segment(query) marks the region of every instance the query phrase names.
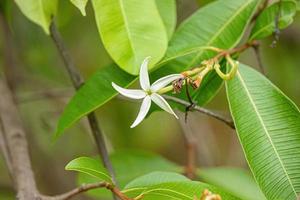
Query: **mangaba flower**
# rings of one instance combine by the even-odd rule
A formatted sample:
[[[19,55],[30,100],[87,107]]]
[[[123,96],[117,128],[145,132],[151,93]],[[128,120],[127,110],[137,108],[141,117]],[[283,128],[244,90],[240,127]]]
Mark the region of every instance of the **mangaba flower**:
[[[126,89],[119,86],[112,82],[112,86],[122,95],[132,99],[143,99],[138,115],[136,119],[130,127],[133,128],[139,124],[146,116],[150,108],[152,100],[156,104],[162,109],[178,118],[170,106],[167,102],[158,92],[158,91],[177,79],[183,78],[183,75],[179,74],[172,74],[161,78],[156,81],[151,85],[150,84],[148,72],[148,65],[150,57],[147,57],[143,62],[140,68],[139,78],[141,89]]]

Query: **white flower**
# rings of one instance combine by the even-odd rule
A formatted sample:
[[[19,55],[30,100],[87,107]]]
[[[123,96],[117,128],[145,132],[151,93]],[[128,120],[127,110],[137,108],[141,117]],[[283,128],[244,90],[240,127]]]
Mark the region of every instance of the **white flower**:
[[[174,115],[177,119],[178,118],[170,106],[167,102],[162,96],[158,94],[158,91],[166,86],[175,80],[179,79],[184,76],[180,74],[172,74],[161,78],[156,81],[150,86],[148,71],[148,65],[150,57],[147,57],[143,62],[140,69],[139,79],[140,83],[141,89],[126,89],[119,86],[112,82],[112,86],[122,95],[132,99],[143,99],[138,115],[136,119],[130,127],[132,128],[138,125],[146,116],[149,110],[151,105],[151,100],[161,108],[167,112]]]

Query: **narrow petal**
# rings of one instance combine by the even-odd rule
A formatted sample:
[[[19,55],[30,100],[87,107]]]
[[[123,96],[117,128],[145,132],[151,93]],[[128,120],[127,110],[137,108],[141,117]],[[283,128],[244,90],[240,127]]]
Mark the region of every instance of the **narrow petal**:
[[[149,90],[150,88],[150,84],[148,72],[148,65],[150,58],[151,57],[146,57],[148,58],[145,58],[141,66],[140,71],[139,77],[140,83],[141,88],[144,90]]]
[[[112,85],[114,89],[118,91],[118,92],[124,96],[129,97],[127,98],[138,99],[143,99],[146,95],[146,93],[142,90],[130,89],[126,89],[119,86],[112,82]]]
[[[153,100],[155,104],[156,104],[161,108],[167,112],[174,115],[177,119],[178,119],[177,115],[174,112],[166,100],[161,96],[156,93],[152,93],[151,96],[152,102]]]
[[[150,96],[146,96],[143,101],[141,105],[140,110],[136,119],[130,127],[133,128],[136,126],[144,119],[148,112],[150,108],[151,104],[151,100]]]
[[[183,78],[183,75],[179,74],[172,74],[161,78],[154,82],[151,86],[151,90],[152,92],[156,92],[162,88],[166,86],[172,82],[178,79]]]

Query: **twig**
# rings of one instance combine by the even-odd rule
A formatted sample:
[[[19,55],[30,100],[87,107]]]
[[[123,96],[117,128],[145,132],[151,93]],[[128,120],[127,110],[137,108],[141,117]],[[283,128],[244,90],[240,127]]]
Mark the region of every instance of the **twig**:
[[[52,196],[47,196],[41,195],[40,199],[43,200],[67,200],[72,198],[82,193],[86,192],[90,190],[101,188],[105,188],[109,190],[118,197],[122,200],[132,200],[132,199],[123,194],[118,188],[107,182],[100,182],[98,183],[94,183],[84,184],[70,191],[60,195]]]
[[[282,2],[283,1],[279,0],[278,5],[278,9],[277,13],[275,17],[274,24],[275,22],[275,29],[273,34],[274,36],[274,38],[271,44],[271,48],[275,48],[277,43],[279,40],[280,33],[279,22],[281,15],[281,6]]]
[[[254,46],[253,47],[254,53],[258,63],[259,67],[260,70],[262,74],[266,76],[266,72],[263,64],[262,61],[260,49],[260,45],[259,44]]]
[[[255,22],[257,18],[262,12],[269,4],[271,1],[272,0],[265,0],[261,5],[258,10],[254,15],[251,20],[251,22]]]
[[[70,98],[73,94],[74,93],[72,88],[70,89],[65,89],[47,90],[47,89],[45,90],[32,93],[24,93],[17,96],[17,101],[19,104],[22,103],[26,103],[36,101],[51,99],[59,99]]]
[[[221,115],[220,115],[209,110],[198,106],[196,106],[192,109],[194,110],[202,113],[212,117],[224,123],[233,129],[235,129],[235,128],[234,124],[232,120],[227,119]],[[189,106],[190,104],[190,103],[181,99],[171,96],[167,95],[163,95],[164,98],[166,99],[182,105],[185,106]]]
[[[180,117],[179,120],[179,124],[182,130],[184,138],[186,150],[187,159],[186,160],[185,170],[185,174],[188,178],[193,179],[196,177],[196,156],[197,144],[196,139],[191,131],[188,123]],[[175,111],[177,115],[183,115],[182,112],[178,111]]]
[[[54,21],[53,20],[50,26],[50,33],[53,40],[64,62],[66,68],[72,81],[73,85],[77,91],[84,83],[84,81],[78,70],[77,70],[73,61],[66,47],[65,46],[64,42],[56,26]],[[104,136],[100,128],[98,123],[94,111],[87,115],[92,133],[102,160],[104,165],[108,170],[113,180],[114,184],[116,184],[116,181],[114,173],[113,168],[110,161],[104,138]]]
[[[108,185],[108,183],[104,182],[99,182],[101,183],[96,183],[84,184],[63,194],[54,196],[41,196],[41,200],[67,200],[73,198],[75,196],[88,191],[91,190],[99,188],[106,188]]]

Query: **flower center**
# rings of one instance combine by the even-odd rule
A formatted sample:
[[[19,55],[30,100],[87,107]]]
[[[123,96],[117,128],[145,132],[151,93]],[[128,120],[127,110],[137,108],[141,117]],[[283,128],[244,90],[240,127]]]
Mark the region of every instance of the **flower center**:
[[[152,91],[150,89],[145,91],[147,95],[151,95],[152,93]]]

